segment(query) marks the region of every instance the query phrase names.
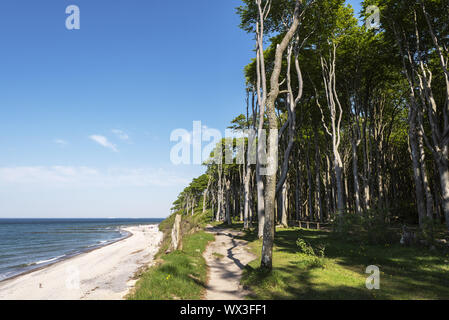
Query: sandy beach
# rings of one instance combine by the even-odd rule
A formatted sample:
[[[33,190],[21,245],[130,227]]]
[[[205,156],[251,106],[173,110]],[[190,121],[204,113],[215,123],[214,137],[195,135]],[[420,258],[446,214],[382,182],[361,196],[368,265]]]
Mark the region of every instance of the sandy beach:
[[[122,299],[134,285],[136,281],[131,278],[140,267],[151,264],[154,256],[158,251],[162,235],[157,225],[141,225],[122,229],[131,233],[130,237],[106,246],[56,263],[42,269],[19,276],[15,278],[0,282],[0,300],[16,299],[23,300],[82,300],[86,299],[97,300],[117,300]]]

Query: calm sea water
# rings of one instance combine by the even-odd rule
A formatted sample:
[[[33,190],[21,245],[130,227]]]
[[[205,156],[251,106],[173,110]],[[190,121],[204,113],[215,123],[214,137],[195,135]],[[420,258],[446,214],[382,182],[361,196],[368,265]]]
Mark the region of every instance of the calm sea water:
[[[164,219],[0,219],[0,281],[24,272],[47,265],[72,256],[118,240],[128,235],[122,228],[127,226],[151,224],[157,224]]]

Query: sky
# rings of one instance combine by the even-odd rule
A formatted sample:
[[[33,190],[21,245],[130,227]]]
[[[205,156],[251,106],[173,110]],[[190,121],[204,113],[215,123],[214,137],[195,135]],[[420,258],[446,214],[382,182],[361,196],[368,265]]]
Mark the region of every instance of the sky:
[[[170,159],[170,150],[177,143],[169,140],[174,129],[193,130],[193,121],[201,121],[202,127],[215,128],[223,132],[235,116],[245,111],[245,98],[243,68],[253,57],[253,37],[238,28],[239,18],[234,12],[240,0],[157,1],[153,0],[61,0],[55,1],[5,0],[0,2],[0,196],[0,218],[40,217],[45,218],[93,218],[120,217],[131,218],[166,217],[179,192],[195,177],[205,172],[201,165],[174,165]],[[80,8],[80,30],[66,29],[66,7],[75,4]]]
[[[362,1],[360,0],[346,0],[346,3],[351,5],[354,10],[356,17],[357,17],[361,16],[359,15],[361,10],[361,5]]]

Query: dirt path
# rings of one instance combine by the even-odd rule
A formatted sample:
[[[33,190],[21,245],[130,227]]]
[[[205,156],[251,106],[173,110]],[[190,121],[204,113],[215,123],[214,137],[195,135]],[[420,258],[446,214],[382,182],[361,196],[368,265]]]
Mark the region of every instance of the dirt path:
[[[209,275],[205,298],[207,300],[239,300],[244,299],[248,292],[241,287],[240,282],[243,269],[245,265],[257,257],[248,251],[246,247],[247,243],[246,241],[234,238],[236,236],[244,234],[240,231],[229,229],[215,228],[208,226],[205,231],[215,234],[215,241],[209,245],[204,253],[204,257],[209,268]]]

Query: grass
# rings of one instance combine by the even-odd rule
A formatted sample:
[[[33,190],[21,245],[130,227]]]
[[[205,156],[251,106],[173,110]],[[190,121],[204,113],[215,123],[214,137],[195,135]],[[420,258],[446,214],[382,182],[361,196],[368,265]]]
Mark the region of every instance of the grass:
[[[205,260],[202,255],[209,241],[214,240],[214,236],[203,231],[204,228],[211,219],[212,213],[208,209],[204,214],[201,208],[196,208],[194,215],[182,215],[181,229],[182,239],[182,250],[178,250],[171,252],[168,251],[170,244],[172,227],[175,219],[176,213],[171,215],[159,224],[159,229],[164,235],[159,251],[155,257],[157,261],[156,265],[146,270],[142,270],[135,276],[139,279],[133,291],[126,298],[130,300],[160,300],[183,299],[200,299],[205,289],[207,273],[207,266]]]
[[[368,245],[350,241],[333,236],[331,232],[291,228],[289,229],[277,229],[273,254],[273,272],[265,273],[259,268],[260,264],[261,240],[257,239],[252,232],[243,237],[250,242],[250,248],[258,257],[245,268],[242,283],[253,292],[250,298],[257,299],[449,299],[449,254],[441,250],[433,251],[419,247],[403,247],[399,245]],[[368,290],[365,285],[366,278],[370,275],[364,272],[369,265],[377,265],[380,269],[380,290]],[[302,239],[313,248],[325,248],[323,257],[314,257],[300,252],[296,244],[298,237]]]
[[[187,236],[183,239],[183,251],[175,251],[165,255],[161,255],[162,263],[151,268],[142,274],[136,285],[134,292],[127,297],[131,300],[154,300],[191,299],[196,300],[201,298],[204,291],[207,279],[207,265],[202,255],[209,241],[213,240],[214,236],[203,231],[200,231]]]
[[[195,232],[202,229],[208,224],[211,219],[211,213],[210,209],[203,214],[201,209],[195,208],[195,215],[182,215],[181,230],[181,234],[184,236]],[[156,258],[161,258],[169,248],[171,243],[171,233],[173,224],[175,219],[176,213],[173,213],[159,224],[159,229],[163,234],[163,240]]]

